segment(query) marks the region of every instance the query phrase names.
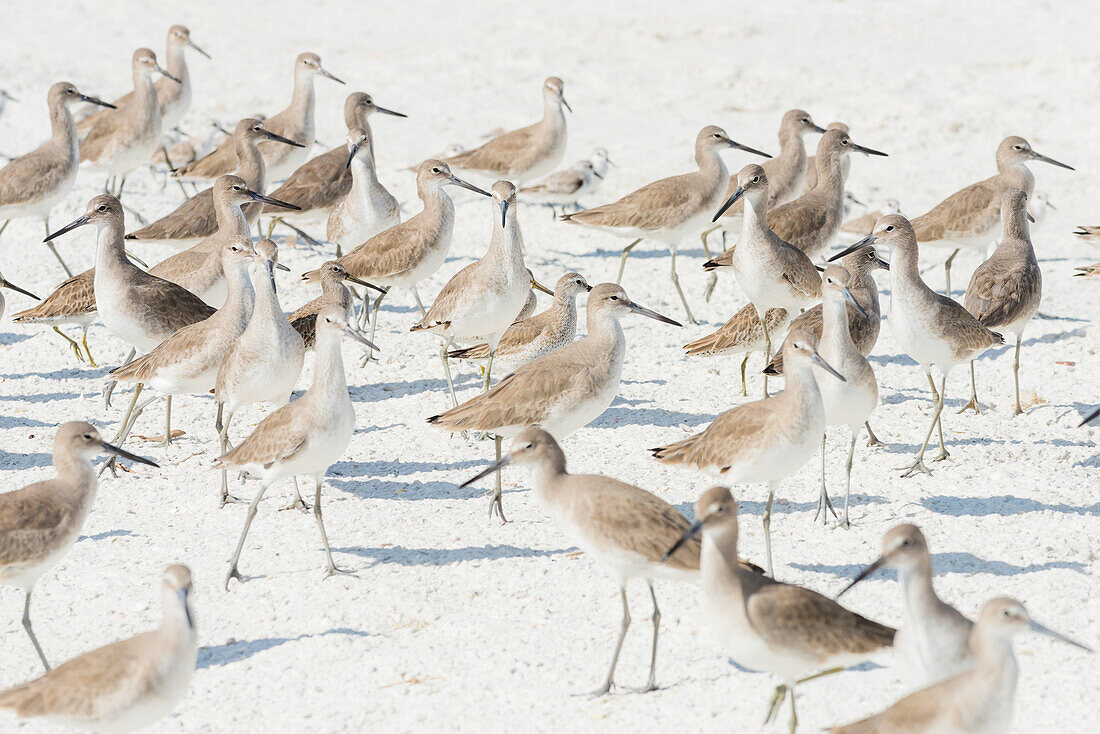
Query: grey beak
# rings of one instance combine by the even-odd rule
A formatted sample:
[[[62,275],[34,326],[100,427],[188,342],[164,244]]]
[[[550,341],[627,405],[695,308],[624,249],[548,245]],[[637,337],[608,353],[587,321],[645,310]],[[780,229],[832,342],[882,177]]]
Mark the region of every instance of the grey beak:
[[[628,307],[632,312],[661,322],[680,327],[683,325],[678,322],[649,309],[630,301]]]
[[[101,449],[104,453],[112,454],[121,458],[159,468],[159,465],[151,460],[133,454],[119,447],[113,445],[106,442],[102,442]]]
[[[51,234],[49,234],[42,242],[48,242],[53,239],[89,223],[89,219],[86,215],[82,215],[72,222]]]
[[[264,263],[268,272],[273,292],[277,293],[277,287],[276,283],[274,269],[275,271],[275,265],[274,261],[268,260]]]
[[[275,199],[253,191],[249,191],[250,198],[254,200],[274,205],[293,210],[300,210],[301,207]]]
[[[855,579],[848,584],[835,598],[838,599],[853,587],[871,575],[886,563],[885,557],[880,556],[877,560],[860,572]]]
[[[361,343],[374,351],[381,351],[378,347],[365,337],[360,334],[349,327],[344,327],[344,334]]]
[[[452,175],[450,179],[450,183],[469,190],[484,196],[491,197],[492,194],[484,190],[457,177]]]
[[[772,158],[772,156],[766,153],[744,145],[731,140],[730,143],[731,147],[742,150],[746,152],[761,156],[765,158]]]
[[[375,105],[375,111],[379,113],[398,117],[403,118],[407,118],[407,115],[396,111],[391,110]]]
[[[344,81],[329,72],[323,68],[319,68],[319,74],[332,80],[342,85],[346,84]]]
[[[349,152],[348,158],[346,162],[345,169],[349,168],[352,162],[360,149],[360,145],[353,145]]]
[[[1026,217],[1029,222],[1033,223],[1036,221],[1033,215],[1032,216],[1030,212],[1025,212]]]
[[[271,140],[295,147],[305,147],[304,145],[295,141],[277,134],[270,131],[265,131],[267,138]]]
[[[861,153],[868,155],[887,157],[886,153],[859,145],[853,142],[852,145],[852,151]]]
[[[357,284],[364,287],[373,289],[383,294],[387,293],[387,289],[378,286],[347,274],[346,273],[344,279],[355,284]]]
[[[191,40],[188,37],[187,45],[195,50],[208,59],[212,59],[210,55]]]
[[[1092,649],[1062,634],[1052,630],[1041,624],[1033,620],[1029,622],[1029,627],[1034,631],[1061,641],[1091,653]]]
[[[459,489],[464,489],[477,481],[501,469],[511,463],[511,456],[505,455],[500,459],[495,461],[482,471],[473,477],[459,485]]]
[[[565,99],[564,95],[560,95],[559,98],[563,106],[571,113],[574,113],[571,107]]]
[[[116,105],[112,104],[91,96],[80,93],[78,98],[85,102],[90,103],[112,109],[117,109]]]
[[[4,287],[27,296],[39,301],[42,299],[34,294],[0,277],[0,287]]]
[[[865,319],[869,317],[865,310],[856,300],[851,292],[849,287],[844,287],[841,292],[845,300],[856,309],[859,314]]]
[[[1031,155],[1033,159],[1037,160],[1070,170],[1077,170],[1070,166],[1033,151],[1032,150]]]
[[[816,124],[812,124],[811,127],[812,132],[823,134],[827,131],[825,129]]]
[[[182,83],[181,79],[169,73],[161,67],[158,64],[155,68],[158,72],[169,79],[173,80],[178,84]]]
[[[712,219],[712,222],[716,222],[734,203],[744,195],[745,191],[742,187],[739,186],[735,191],[720,208]]]
[[[828,262],[832,262],[845,256],[867,245],[873,244],[876,240],[875,234],[870,234],[862,239],[851,245],[839,253],[838,253],[827,259]]]
[[[828,372],[843,382],[846,382],[846,378],[839,373],[822,358],[819,353],[815,350],[810,360],[815,364]]]
[[[502,200],[500,204],[501,218],[501,222],[502,228],[506,226],[506,217],[509,204],[507,200]]]
[[[666,562],[680,547],[692,539],[700,532],[703,526],[703,522],[696,520],[666,552],[661,559],[662,563]]]

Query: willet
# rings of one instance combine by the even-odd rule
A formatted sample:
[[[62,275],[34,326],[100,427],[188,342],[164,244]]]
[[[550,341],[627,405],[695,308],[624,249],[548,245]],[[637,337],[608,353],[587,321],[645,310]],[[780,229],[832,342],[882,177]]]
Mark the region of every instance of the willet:
[[[5,222],[0,228],[1,235],[12,219],[29,217],[42,219],[48,235],[50,211],[67,196],[76,179],[80,158],[78,135],[69,106],[81,101],[108,107],[114,107],[96,98],[85,95],[69,82],[57,82],[50,87],[47,97],[51,126],[51,138],[31,152],[15,158],[0,170],[0,218]],[[47,244],[69,277],[72,273],[52,244]]]
[[[526,427],[538,426],[560,440],[597,418],[610,406],[619,388],[626,345],[619,318],[634,313],[679,327],[679,323],[632,302],[618,284],[603,283],[593,287],[587,299],[587,332],[585,337],[521,366],[489,390],[444,413],[430,417],[428,423],[453,431],[477,430],[495,434],[498,460],[502,437],[514,437]],[[495,510],[503,520],[499,474],[490,506],[490,516]]]
[[[220,255],[228,286],[226,302],[208,318],[181,328],[145,354],[111,371],[111,375],[116,381],[136,383],[135,393],[140,393],[144,385],[167,399],[164,445],[171,444],[171,397],[175,395],[204,395],[214,390],[219,367],[249,323],[254,302],[254,294],[248,271],[249,266],[256,254],[250,238],[240,237],[225,244]],[[145,408],[153,398],[134,409],[122,432],[122,441]]]
[[[968,643],[973,623],[953,607],[940,599],[934,590],[932,561],[925,537],[916,525],[902,524],[889,529],[883,536],[881,555],[838,594],[838,598],[881,568],[896,569],[902,591],[904,624],[895,637],[894,646],[898,661],[897,670],[912,688],[922,688],[952,677],[974,666],[974,652]]]
[[[796,686],[865,661],[892,645],[896,630],[860,616],[810,589],[778,582],[744,568],[738,559],[738,506],[727,488],[719,486],[707,490],[695,504],[696,521],[666,553],[668,558],[693,537],[702,532],[701,564],[703,611],[710,639],[741,667],[774,674],[782,679],[772,698],[765,724],[775,719],[786,695],[791,699],[790,732],[797,730],[797,716],[795,706]]]
[[[957,732],[961,734],[989,734],[1007,732],[1011,724],[1018,670],[1010,639],[1019,632],[1029,629],[1090,652],[1089,648],[1034,621],[1020,602],[1010,598],[1002,597],[986,602],[969,640],[977,662],[972,669],[909,695],[894,704],[884,712],[852,724],[831,728],[832,734],[877,734]]]
[[[282,180],[306,161],[315,139],[314,107],[315,101],[313,82],[315,77],[324,76],[341,84],[345,83],[322,67],[320,58],[316,53],[304,52],[297,56],[294,66],[294,86],[290,105],[279,113],[265,119],[265,124],[270,131],[301,144],[301,148],[263,142],[259,146],[265,160],[268,178],[272,181]],[[177,177],[183,180],[199,181],[210,180],[231,173],[236,167],[235,147],[231,142],[218,147],[215,151],[193,163],[177,170]]]
[[[747,397],[746,369],[749,356],[755,352],[765,353],[769,346],[769,342],[765,335],[765,328],[753,303],[749,302],[736,313],[717,330],[683,346],[686,356],[720,356],[744,354],[741,364],[741,395]],[[766,311],[767,333],[779,333],[786,329],[791,320],[791,314],[784,308],[773,308]]]
[[[801,468],[817,451],[826,426],[823,403],[812,365],[819,365],[841,381],[845,379],[825,362],[817,351],[817,341],[809,331],[795,331],[785,347],[786,377],[785,391],[764,399],[739,405],[718,415],[706,429],[683,440],[651,450],[655,459],[669,465],[683,465],[711,471],[736,483],[767,483],[769,488],[767,504],[763,518],[768,575],[774,578],[770,533],[771,515],[775,492],[781,481]]]
[[[917,241],[912,224],[900,215],[888,215],[879,221],[872,233],[843,251],[840,257],[877,241],[891,247],[891,310],[889,321],[896,338],[903,351],[920,364],[928,379],[934,402],[933,417],[924,441],[912,465],[906,468],[903,477],[911,476],[916,472],[931,473],[922,460],[934,428],[939,427],[940,453],[934,461],[946,459],[949,455],[944,444],[941,419],[948,373],[955,366],[972,360],[991,347],[1005,342],[1000,334],[990,331],[953,299],[935,292],[924,283],[919,274]],[[930,370],[932,365],[937,366],[942,374],[940,388],[938,392]]]
[[[554,289],[554,300],[550,307],[538,314],[516,321],[502,334],[494,356],[512,366],[519,366],[571,343],[575,340],[577,321],[576,296],[581,293],[589,292],[592,288],[580,274],[571,271],[560,277]],[[454,350],[447,354],[449,358],[483,360],[490,358],[489,344],[479,344],[474,346]]]
[[[337,257],[363,243],[380,232],[400,223],[400,210],[397,200],[378,180],[370,134],[366,129],[354,128],[348,131],[347,142],[348,156],[346,165],[352,172],[352,186],[345,197],[331,209],[327,224],[327,238],[337,246]]]
[[[313,383],[302,397],[285,405],[266,417],[246,439],[216,461],[218,467],[237,467],[258,478],[262,485],[250,504],[243,528],[226,577],[226,589],[232,578],[242,579],[238,570],[238,561],[259,503],[268,488],[280,479],[302,474],[312,476],[315,486],[313,512],[319,528],[327,559],[326,576],[342,571],[334,563],[322,519],[321,492],[324,473],[344,452],[354,431],[355,415],[348,392],[341,352],[342,335],[346,335],[376,350],[374,345],[350,328],[345,312],[337,306],[330,306],[318,315],[316,354]]]
[[[186,200],[170,213],[137,231],[126,235],[127,240],[167,245],[180,249],[187,248],[214,234],[219,229],[214,196],[214,187],[212,186]],[[234,142],[237,159],[235,175],[242,179],[248,188],[262,194],[266,188],[265,163],[258,147],[259,141],[272,140],[286,145],[302,147],[299,143],[269,131],[262,121],[252,118],[245,118],[238,123],[234,131]],[[255,225],[261,213],[262,203],[245,204],[242,210],[249,227]]]
[[[38,579],[66,554],[77,539],[94,502],[97,484],[90,462],[97,454],[106,453],[156,467],[152,461],[139,457],[103,441],[95,427],[85,422],[68,422],[58,428],[53,446],[53,463],[57,476],[0,495],[0,584],[19,587],[24,591],[25,599],[22,623],[47,671],[50,667],[32,628],[30,617],[30,601],[33,588]]]
[[[739,286],[756,308],[758,318],[763,324],[765,344],[765,360],[770,361],[773,351],[765,314],[771,309],[781,308],[791,315],[821,298],[821,278],[815,267],[805,253],[773,232],[767,223],[767,206],[769,183],[763,167],[751,163],[738,173],[738,188],[727,201],[725,206],[743,197],[746,201],[740,243],[733,251],[731,261]],[[767,376],[765,376],[764,391],[767,396]]]
[[[953,250],[945,263],[946,294],[951,295],[950,270],[954,258],[962,248],[984,252],[994,237],[1001,215],[1000,209],[1003,192],[1010,188],[1018,188],[1030,196],[1034,188],[1034,177],[1026,165],[1028,161],[1037,160],[1074,171],[1071,167],[1035,152],[1027,140],[1018,136],[1008,136],[999,144],[996,155],[998,174],[953,193],[925,214],[911,220],[918,242],[922,245],[949,247]]]
[[[80,161],[93,170],[103,172],[108,178],[105,188],[116,196],[121,196],[127,174],[140,166],[145,165],[161,145],[162,121],[152,74],[156,71],[176,84],[180,81],[159,66],[154,53],[145,47],[134,51],[132,59],[133,97],[124,107],[98,114],[81,141],[79,147]],[[118,179],[117,186],[111,187],[111,179]]]
[[[251,264],[250,273],[255,299],[251,315],[243,332],[233,341],[217,370],[214,392],[218,407],[217,425],[220,441],[220,450],[223,455],[229,448],[229,427],[235,413],[243,407],[261,402],[267,402],[280,407],[288,402],[303,365],[305,346],[302,338],[284,314],[276,292],[275,269],[288,270],[286,266],[279,263],[277,247],[271,239],[264,239],[255,244],[256,257]],[[229,499],[226,472],[222,470],[221,498],[223,506]]]
[[[519,186],[548,174],[556,168],[564,156],[567,140],[567,128],[563,108],[573,112],[563,96],[564,83],[557,77],[548,77],[543,85],[544,114],[540,121],[528,126],[502,134],[476,148],[463,151],[444,160],[454,171],[475,173],[496,179],[506,179]]]
[[[311,271],[321,283],[322,295],[305,304],[290,315],[288,320],[292,327],[301,337],[306,349],[312,349],[315,344],[317,315],[327,306],[336,305],[343,309],[350,321],[353,315],[353,303],[351,291],[344,285],[345,281],[381,291],[383,289],[351,276],[339,261],[327,261],[318,271]]]
[[[250,229],[242,207],[251,202],[268,203],[292,209],[293,205],[263,195],[251,189],[241,177],[227,175],[218,178],[213,187],[213,201],[218,228],[216,232],[202,240],[197,244],[165,259],[149,270],[151,274],[180,285],[195,294],[214,307],[220,306],[226,298],[226,282],[221,263],[221,253],[226,243],[240,237],[251,237]]]
[[[22,294],[39,301],[41,301],[40,297],[10,282],[0,275],[0,289],[6,288]],[[2,290],[0,290],[0,320],[2,320],[5,311],[6,303]],[[575,320],[575,311],[574,318]]]
[[[182,565],[172,565],[165,570],[162,585],[164,616],[159,628],[94,650],[72,659],[43,676],[0,693],[0,708],[12,709],[19,717],[41,717],[55,723],[98,731],[126,732],[145,727],[168,715],[186,694],[197,662],[198,640],[190,599],[192,584],[190,569]]]
[[[698,233],[708,224],[711,216],[722,200],[728,184],[728,171],[718,151],[731,147],[765,157],[771,156],[731,140],[725,131],[716,126],[707,126],[698,133],[695,143],[695,157],[699,171],[658,180],[624,196],[615,202],[574,213],[562,215],[561,220],[592,227],[622,237],[632,238],[632,242],[624,248],[616,281],[620,283],[628,254],[644,238],[654,239],[666,245],[671,253],[671,278],[684,306],[689,321],[695,322],[679,282],[675,266],[677,247],[685,236]]]
[[[352,175],[347,164],[349,151],[345,145],[340,145],[306,162],[293,172],[272,195],[281,200],[295,204],[300,210],[293,212],[271,210],[264,212],[300,226],[325,224],[332,208],[346,197],[352,186]],[[368,119],[374,112],[405,119],[405,114],[377,106],[370,95],[362,92],[353,92],[345,99],[344,118],[348,130],[359,129],[366,131],[370,137],[370,157],[374,160],[373,136]]]
[[[376,326],[382,298],[393,287],[407,287],[412,290],[421,314],[425,313],[416,289],[418,283],[434,274],[445,260],[450,248],[454,225],[455,208],[452,201],[443,189],[449,185],[456,185],[486,196],[490,194],[454,176],[447,165],[438,160],[430,159],[422,162],[417,175],[417,190],[423,206],[421,211],[407,220],[374,236],[341,257],[338,262],[355,278],[381,285],[386,291],[375,301],[372,325]],[[303,275],[303,279],[318,280],[319,271],[310,271]],[[367,314],[368,303],[365,297],[360,325]]]
[[[514,321],[524,304],[530,291],[531,280],[523,259],[523,239],[519,228],[515,185],[502,179],[492,186],[492,233],[489,248],[481,259],[463,268],[446,283],[427,312],[410,330],[435,333],[444,339],[441,357],[453,405],[458,405],[446,353],[455,339],[478,337],[484,339],[489,347],[489,357],[485,367],[484,390],[489,390],[493,359],[500,337]]]
[[[807,169],[802,191],[802,194],[808,193],[816,187],[818,182],[818,172],[816,155],[811,155],[807,160]],[[845,157],[841,163],[841,174],[842,180],[845,185],[850,173],[851,161],[850,157]],[[845,133],[850,133],[850,128],[846,123],[835,121],[827,124],[826,131],[831,130],[838,130]]]
[[[600,696],[609,693],[614,684],[614,672],[631,619],[626,596],[627,583],[634,579],[643,579],[647,583],[653,604],[653,633],[648,681],[638,692],[657,691],[655,675],[659,626],[661,616],[654,589],[654,580],[693,581],[698,578],[701,544],[695,539],[679,545],[676,553],[665,559],[665,551],[682,537],[692,525],[676,508],[644,489],[602,475],[569,473],[566,468],[566,458],[554,436],[537,427],[530,427],[517,434],[509,453],[463,484],[460,489],[512,463],[530,468],[536,498],[566,535],[594,561],[617,580],[623,608],[622,622],[611,665],[604,683],[593,695]],[[739,564],[751,573],[763,573],[761,569],[739,558]]]
[[[866,213],[859,217],[844,222],[840,228],[840,232],[863,235],[870,233],[879,219],[890,214],[900,214],[900,203],[895,199],[885,199],[877,209]]]
[[[29,309],[12,314],[12,322],[23,324],[41,324],[49,326],[70,345],[78,361],[84,361],[85,355],[92,368],[97,366],[87,344],[87,335],[88,329],[98,316],[94,293],[94,267],[64,281],[41,303]],[[78,325],[82,330],[82,340],[84,353],[81,352],[81,345],[59,329],[64,325]]]
[[[965,308],[985,327],[1016,335],[1016,343],[1013,367],[1015,390],[1015,416],[1023,413],[1019,387],[1019,374],[1022,334],[1028,323],[1038,311],[1042,295],[1042,276],[1031,241],[1027,220],[1027,196],[1023,190],[1014,188],[1004,191],[1000,208],[1003,227],[1003,236],[992,256],[978,267],[972,275],[964,299]],[[971,408],[980,413],[976,390],[973,359],[971,365],[972,399],[962,410]]]

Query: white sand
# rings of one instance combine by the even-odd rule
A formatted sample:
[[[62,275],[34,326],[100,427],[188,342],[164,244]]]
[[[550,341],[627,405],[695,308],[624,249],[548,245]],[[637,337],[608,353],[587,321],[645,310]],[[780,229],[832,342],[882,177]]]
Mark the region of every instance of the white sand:
[[[196,2],[177,9],[147,3],[21,3],[5,8],[0,83],[21,99],[0,117],[0,151],[21,153],[46,135],[45,89],[62,77],[109,98],[127,90],[131,49],[144,43],[161,53],[167,25],[184,21],[214,61],[190,56],[195,96],[188,127],[286,105],[292,56],[313,49],[348,86],[317,80],[319,138],[331,147],[343,140],[342,101],[348,90],[369,90],[380,103],[410,116],[373,120],[382,180],[415,210],[413,176],[396,171],[453,142],[471,144],[495,128],[525,124],[539,115],[542,78],[560,74],[573,109],[569,163],[602,144],[619,165],[595,204],[690,166],[691,143],[702,124],[721,123],[738,141],[776,153],[775,128],[784,109],[804,106],[819,122],[850,121],[855,141],[889,152],[889,159],[855,159],[851,189],[863,200],[898,197],[906,214],[917,215],[960,186],[994,173],[993,149],[1006,134],[1023,134],[1040,151],[1078,167],[1077,174],[1035,163],[1038,184],[1058,207],[1036,238],[1046,284],[1043,313],[1027,333],[1022,379],[1030,410],[1012,419],[1011,354],[1001,349],[979,360],[984,416],[955,415],[967,388],[964,369],[952,374],[944,420],[952,460],[933,465],[934,476],[902,480],[893,468],[910,461],[929,419],[926,382],[884,328],[873,358],[884,402],[871,419],[887,449],[858,451],[852,530],[812,526],[818,471],[816,459],[785,484],[773,529],[779,577],[832,594],[877,553],[881,533],[902,520],[920,524],[929,538],[941,594],[971,616],[994,594],[1018,596],[1044,624],[1097,644],[1099,524],[1096,431],[1074,427],[1100,395],[1092,322],[1100,285],[1071,279],[1072,267],[1098,259],[1068,233],[1100,218],[1093,168],[1099,158],[1095,6],[1028,2],[974,3],[707,3],[686,14],[673,3],[356,4],[311,3],[310,18],[294,17],[303,3],[263,3]],[[756,731],[775,679],[738,671],[702,636],[697,587],[664,583],[657,588],[664,612],[656,694],[583,698],[602,681],[620,620],[614,583],[571,548],[535,502],[520,471],[505,474],[507,527],[486,518],[487,499],[455,486],[483,466],[493,447],[431,430],[423,420],[447,405],[434,338],[406,332],[414,316],[411,296],[397,292],[382,311],[382,363],[360,369],[346,346],[358,431],[325,485],[326,520],[338,563],[356,575],[320,580],[323,557],[312,517],[278,510],[290,489],[282,485],[263,504],[240,567],[249,580],[227,594],[220,587],[245,508],[218,509],[211,399],[178,399],[174,424],[188,433],[166,451],[133,442],[164,468],[104,481],[83,540],[38,586],[33,610],[38,636],[54,662],[150,627],[159,620],[158,574],[171,561],[192,566],[202,649],[190,696],[155,731]],[[601,471],[655,491],[686,512],[711,479],[655,463],[643,450],[700,429],[719,411],[738,403],[736,361],[684,359],[679,346],[721,324],[742,302],[728,271],[709,305],[702,301],[701,248],[685,241],[679,268],[701,326],[677,329],[639,318],[625,321],[629,349],[620,397],[607,413],[564,443],[573,471]],[[56,334],[3,323],[0,337],[0,488],[11,489],[48,475],[53,430],[61,421],[87,418],[113,431],[121,406],[105,412],[98,395],[106,371],[77,364]],[[1095,707],[1096,661],[1044,638],[1023,635],[1016,644],[1021,669],[1014,731],[1082,731]],[[546,209],[525,208],[521,216],[531,267],[547,283],[572,268],[596,282],[614,277],[622,240],[552,222]],[[904,693],[886,655],[881,668],[847,673],[806,686],[798,699],[806,732],[880,710]],[[41,223],[19,220],[0,239],[3,275],[43,295],[60,281],[60,270],[40,242]],[[637,302],[680,319],[665,252],[647,243],[630,261],[624,286]],[[38,675],[41,669],[19,623],[21,596],[0,590],[0,686]],[[490,223],[486,205],[461,195],[453,257],[422,291],[428,297],[487,245]],[[628,686],[645,681],[650,629],[648,597],[641,586],[631,591],[635,622],[621,658],[619,681]],[[876,577],[845,598],[854,608],[885,623],[901,621],[897,584]],[[288,311],[313,295],[295,276],[322,261],[307,250],[285,248],[280,294]],[[150,217],[174,208],[180,195],[141,173],[128,184],[128,202]],[[744,553],[760,560],[763,487],[742,486]],[[86,173],[53,218],[54,229],[76,216],[103,181]],[[92,263],[94,234],[85,229],[60,240],[62,253],[81,270]],[[92,349],[105,366],[117,364],[127,349],[97,324]],[[832,437],[828,457],[833,491],[841,491],[846,438]],[[136,433],[159,434],[163,413],[151,407]],[[474,368],[460,369],[463,398],[479,389]],[[52,730],[2,716],[2,730]],[[262,415],[253,409],[235,425],[238,437]],[[977,260],[959,257],[957,289]],[[751,159],[737,152],[726,159],[733,171]],[[150,245],[138,253],[154,260],[168,253]]]

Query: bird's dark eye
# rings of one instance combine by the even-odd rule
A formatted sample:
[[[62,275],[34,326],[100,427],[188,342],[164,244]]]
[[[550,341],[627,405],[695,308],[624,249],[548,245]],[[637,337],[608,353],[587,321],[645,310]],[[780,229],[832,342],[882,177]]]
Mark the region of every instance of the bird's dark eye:
[[[89,434],[84,434],[83,438],[86,440],[92,440],[92,436]]]
[[[752,182],[754,183],[759,182],[759,176],[755,176],[752,178]]]
[[[841,141],[841,144],[846,146],[849,145],[850,141],[846,139],[845,139]]]
[[[107,211],[107,206],[105,205],[101,205],[98,207],[98,211],[103,212]]]
[[[885,229],[885,231],[890,232],[891,232],[896,228],[892,225],[888,225]]]
[[[1023,150],[1023,146],[1017,144],[1017,145],[1014,146],[1014,149],[1019,150]],[[1006,613],[1007,615],[1007,612]]]
[[[239,186],[233,186],[234,190],[239,191],[241,190],[241,187]]]

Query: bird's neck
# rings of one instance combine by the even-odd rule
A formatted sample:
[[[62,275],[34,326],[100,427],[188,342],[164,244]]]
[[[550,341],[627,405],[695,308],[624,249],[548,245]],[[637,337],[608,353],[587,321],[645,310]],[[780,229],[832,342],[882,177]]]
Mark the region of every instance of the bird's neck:
[[[189,75],[185,57],[185,48],[183,44],[176,43],[168,48],[166,61],[168,73],[180,80],[180,87],[189,85]],[[173,80],[167,80],[173,84],[177,84]]]
[[[695,158],[700,173],[709,182],[721,187],[723,193],[728,186],[729,174],[727,169],[717,148],[710,146],[697,146]]]
[[[237,141],[235,145],[237,158],[237,164],[236,175],[243,179],[249,188],[259,193],[265,193],[266,181],[266,167],[261,153],[255,140],[249,138]]]
[[[921,621],[927,619],[927,613],[941,602],[935,593],[932,580],[933,576],[930,559],[925,559],[914,566],[899,569],[898,574],[899,583],[902,589],[905,623],[907,627],[914,630],[919,629]]]
[[[58,477],[61,481],[59,485],[63,491],[73,494],[72,499],[78,502],[87,502],[94,499],[94,495],[97,485],[96,475],[89,461],[71,452],[55,451],[53,455],[53,464]]]
[[[145,117],[151,110],[159,109],[155,84],[151,75],[143,70],[136,70],[133,75],[134,91],[134,99],[138,104],[126,107],[134,109],[135,113]]]
[[[75,123],[67,104],[64,100],[59,100],[50,107],[51,141],[63,149],[68,150],[74,159],[78,159],[78,144],[79,140]]]
[[[240,206],[234,203],[216,200],[215,213],[219,234],[249,235],[249,226]]]
[[[564,453],[558,448],[556,452],[542,458],[532,469],[532,483],[537,493],[544,498],[552,498],[559,487],[563,479],[569,476],[567,471]]]
[[[247,322],[255,303],[255,292],[248,273],[248,265],[237,263],[232,265],[222,264],[227,284],[227,293],[225,302],[215,315],[222,319],[243,321]]]
[[[96,260],[97,273],[101,270],[115,272],[121,268],[136,268],[125,254],[123,237],[124,233],[122,222],[106,224],[99,229],[97,237]]]
[[[560,102],[555,99],[551,98],[544,101],[544,113],[541,124],[553,130],[559,130],[564,129],[566,124],[564,111]]]
[[[742,224],[742,242],[747,243],[764,236],[769,230],[767,223],[767,195],[755,192],[743,194],[744,202]]]
[[[823,302],[823,325],[822,344],[829,353],[840,353],[851,350],[855,350],[855,345],[851,337],[848,322],[848,303],[842,298],[826,297]]]
[[[379,186],[379,182],[373,158],[373,153],[370,149],[372,143],[368,143],[368,149],[361,155],[357,155],[351,162],[350,168],[352,174],[353,188],[361,194]]]
[[[808,159],[802,133],[796,130],[785,130],[779,135],[780,153],[777,159],[785,164],[796,168],[805,166]]]
[[[315,345],[316,357],[315,372],[313,382],[307,393],[310,398],[315,400],[343,396],[346,400],[348,395],[345,372],[342,357],[342,334],[336,330],[319,328]]]
[[[523,268],[523,241],[517,218],[517,204],[511,204],[508,209],[503,227],[499,226],[496,218],[500,212],[494,205],[494,225],[489,249],[486,256],[485,260],[504,262]]]
[[[285,319],[270,273],[264,265],[257,265],[252,268],[250,281],[254,292],[253,319],[261,314],[278,322]]]
[[[303,71],[295,75],[294,85],[291,102],[287,109],[297,119],[303,121],[305,127],[312,129],[313,123],[315,96],[313,80],[313,75]],[[298,141],[310,145],[314,141]]]
[[[1002,245],[1026,243],[1030,246],[1029,226],[1026,218],[1027,214],[1026,207],[1022,207],[1017,211],[1002,211],[1003,234]]]
[[[842,200],[844,187],[842,165],[844,156],[841,152],[833,149],[816,154],[815,163],[817,174],[816,190],[831,194]]]

